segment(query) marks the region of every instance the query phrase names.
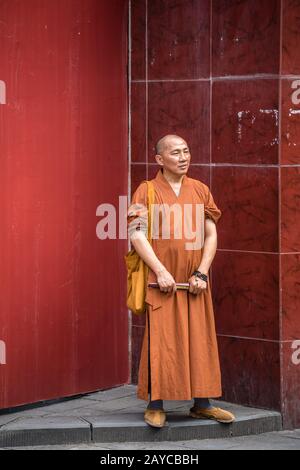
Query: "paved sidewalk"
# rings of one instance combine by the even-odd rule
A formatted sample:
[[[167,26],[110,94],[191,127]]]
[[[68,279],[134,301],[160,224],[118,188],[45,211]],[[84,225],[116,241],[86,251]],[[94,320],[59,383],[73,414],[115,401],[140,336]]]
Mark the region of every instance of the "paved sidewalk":
[[[194,440],[230,438],[231,444],[225,440],[223,445],[234,445],[237,437],[266,433],[281,430],[281,415],[275,412],[245,407],[221,402],[211,401],[216,405],[232,411],[236,415],[237,421],[230,425],[225,425],[209,420],[196,420],[188,416],[189,409],[192,405],[192,401],[165,401],[164,405],[168,418],[168,424],[162,429],[153,429],[146,424],[143,419],[143,413],[147,402],[136,399],[136,386],[126,385],[105,391],[93,393],[79,397],[44,406],[40,405],[34,408],[6,414],[0,414],[0,448],[15,447],[58,445],[87,446],[94,448],[97,443],[103,443],[104,448],[117,448],[108,446],[122,446],[128,449],[128,443],[132,442],[133,448],[143,448],[134,446],[145,446],[149,442],[155,442],[154,448],[159,448],[164,442],[168,441],[168,446],[176,449],[176,445],[182,441],[184,449]],[[204,442],[200,445],[211,445]],[[126,441],[126,447],[121,443]]]
[[[165,450],[174,451],[178,450],[182,451],[199,450],[300,450],[300,429],[293,431],[284,431],[269,433],[253,436],[222,439],[196,440],[171,442],[140,442],[114,443],[81,445],[47,446],[25,447],[21,450],[68,450],[72,451],[81,450],[103,451],[118,450],[121,457],[123,450],[152,450],[156,451]],[[21,448],[15,448],[16,451]]]

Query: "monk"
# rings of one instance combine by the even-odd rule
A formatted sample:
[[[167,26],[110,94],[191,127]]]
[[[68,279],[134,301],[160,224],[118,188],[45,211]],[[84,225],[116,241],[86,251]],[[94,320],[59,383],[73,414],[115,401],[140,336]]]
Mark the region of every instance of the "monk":
[[[131,242],[139,255],[149,267],[148,284],[155,283],[159,288],[147,287],[146,294],[146,322],[139,367],[137,394],[138,398],[149,402],[144,414],[145,422],[152,427],[162,428],[166,422],[166,415],[163,405],[163,400],[195,400],[188,416],[200,419],[212,419],[224,423],[234,422],[234,415],[227,411],[212,406],[208,398],[216,398],[222,396],[220,368],[209,277],[208,273],[217,249],[217,233],[216,226],[221,214],[207,185],[200,181],[187,176],[191,160],[191,155],[188,145],[184,139],[176,135],[166,135],[157,142],[155,158],[159,168],[156,176],[152,181],[155,192],[155,204],[163,208],[175,206],[183,210],[189,205],[203,207],[203,244],[196,243],[191,250],[191,240],[182,229],[180,239],[175,229],[175,217],[168,219],[171,224],[168,238],[160,237],[164,220],[167,216],[167,210],[162,209],[162,215],[158,224],[158,232],[149,244],[147,237],[147,230],[137,223],[132,231],[132,224],[140,216],[140,211],[134,209],[137,204],[147,207],[147,182],[142,182],[134,192],[128,214],[129,234]],[[191,214],[190,226],[196,228],[196,214],[194,210]],[[177,283],[184,283],[188,286],[186,290],[177,289]]]

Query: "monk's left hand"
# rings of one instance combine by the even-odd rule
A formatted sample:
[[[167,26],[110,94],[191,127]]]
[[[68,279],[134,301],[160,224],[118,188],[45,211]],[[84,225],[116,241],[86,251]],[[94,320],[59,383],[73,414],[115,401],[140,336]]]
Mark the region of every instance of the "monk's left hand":
[[[188,282],[189,282],[189,292],[194,294],[196,295],[207,289],[207,282],[195,276],[191,276],[191,277]]]

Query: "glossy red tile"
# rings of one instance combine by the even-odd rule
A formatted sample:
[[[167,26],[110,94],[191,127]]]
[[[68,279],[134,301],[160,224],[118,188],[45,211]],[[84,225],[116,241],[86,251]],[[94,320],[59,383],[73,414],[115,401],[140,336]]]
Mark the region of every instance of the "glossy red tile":
[[[300,317],[299,313],[300,309],[300,255],[288,254],[286,255],[281,255],[281,263],[282,269],[281,273],[282,291],[282,340],[295,340],[300,339]]]
[[[269,164],[278,164],[278,95],[278,80],[265,79],[263,80],[245,80],[217,81],[213,83],[212,94],[212,161],[218,163]]]
[[[285,79],[281,81],[282,104],[281,119],[282,136],[281,151],[281,164],[299,164],[300,158],[300,79],[291,80]]]
[[[136,82],[131,84],[131,158],[132,162],[147,162],[146,145],[146,84],[143,82]]]
[[[300,252],[299,222],[300,210],[299,200],[300,188],[300,167],[283,167],[281,170],[281,250],[283,253],[290,252]]]
[[[210,73],[210,0],[178,0],[150,0],[148,3],[148,49],[149,56],[148,61],[149,79],[192,79],[209,77]]]
[[[149,142],[149,162],[154,161],[155,149],[156,142],[163,136],[167,134],[177,134],[186,140],[191,150],[192,158],[194,163],[210,162],[209,150],[210,130],[210,116],[209,95],[210,85],[209,81],[203,81],[199,82],[171,82],[149,83],[149,128],[148,132]]]
[[[279,254],[261,254],[218,251],[213,264],[213,287],[212,291],[215,311],[217,330],[219,334],[274,340],[280,340],[279,325]]]
[[[149,164],[148,167],[148,178],[149,180],[155,178],[158,171],[159,171],[160,167],[156,164]]]
[[[242,75],[262,73],[271,73],[275,74],[279,73],[280,33],[280,0],[238,0],[220,0],[213,1],[212,32],[213,47],[212,64],[213,76],[238,75]]]
[[[144,334],[144,328],[139,326],[133,326],[132,329],[132,342],[131,346],[132,346],[131,350],[132,364],[132,382],[133,384],[137,384],[138,378],[138,373],[140,357],[142,345]]]
[[[299,47],[300,39],[300,3],[296,0],[282,0],[283,9],[282,32],[282,67],[281,74],[300,74],[300,51]]]
[[[252,340],[218,336],[219,351],[221,364],[223,391],[223,398],[227,401],[240,404],[265,408],[269,409],[280,410],[280,343],[260,340]]]
[[[143,180],[147,179],[147,168],[146,164],[132,164],[131,167],[131,196]]]
[[[146,80],[146,0],[131,0],[131,70],[132,80]]]
[[[218,206],[222,212],[222,216],[218,223],[218,247],[225,249],[270,252],[279,252],[278,229],[278,168],[224,167],[217,167],[212,169],[212,192]]]
[[[209,166],[200,166],[191,164],[188,171],[187,175],[191,178],[199,180],[205,184],[210,187],[210,171],[211,171]]]
[[[300,340],[292,342],[282,343],[281,349],[282,359],[282,403],[283,425],[285,429],[296,429],[300,427]]]

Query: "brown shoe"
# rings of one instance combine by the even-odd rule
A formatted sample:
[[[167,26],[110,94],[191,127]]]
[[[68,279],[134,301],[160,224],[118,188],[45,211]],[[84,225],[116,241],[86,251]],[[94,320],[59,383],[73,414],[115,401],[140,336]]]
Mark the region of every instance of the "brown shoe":
[[[162,409],[154,409],[152,410],[147,408],[144,413],[144,419],[147,424],[153,427],[160,428],[161,428],[165,425],[166,421],[166,414],[164,410]]]
[[[235,421],[235,416],[231,413],[220,408],[213,407],[211,408],[202,409],[200,408],[192,407],[190,410],[190,416],[194,418],[201,419],[210,419],[215,420],[221,423],[224,423],[229,424]]]

